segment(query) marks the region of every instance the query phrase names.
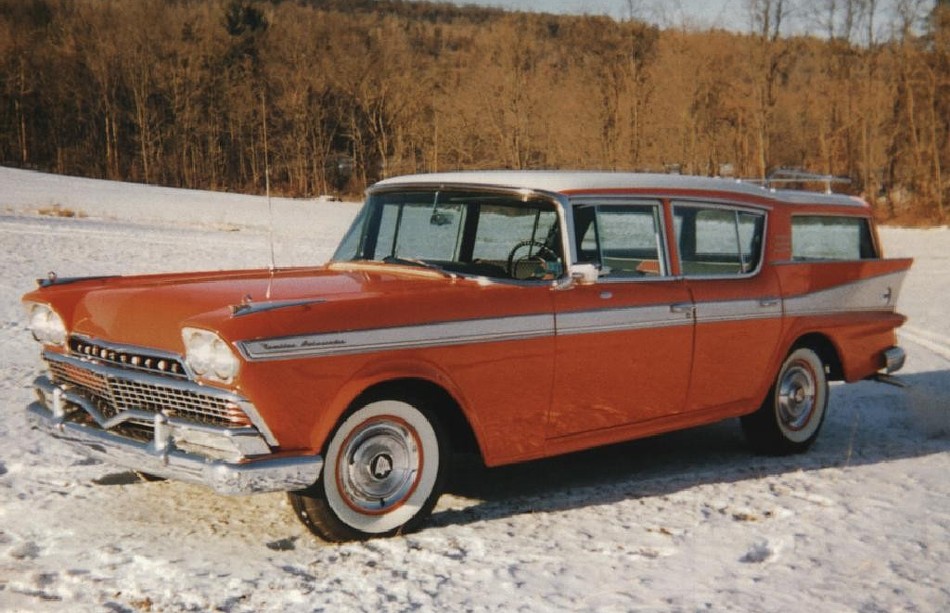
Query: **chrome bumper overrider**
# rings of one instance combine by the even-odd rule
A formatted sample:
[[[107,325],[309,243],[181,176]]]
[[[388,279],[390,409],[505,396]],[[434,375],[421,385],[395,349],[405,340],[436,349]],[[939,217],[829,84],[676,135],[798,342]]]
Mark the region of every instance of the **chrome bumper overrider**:
[[[67,443],[90,457],[130,469],[166,478],[204,485],[221,494],[244,494],[302,489],[314,483],[319,476],[323,465],[323,457],[316,455],[294,456],[274,456],[255,428],[217,428],[148,412],[126,411],[110,420],[102,420],[95,408],[84,398],[54,384],[44,375],[33,382],[40,399],[27,407],[29,422],[33,427]],[[152,421],[154,433],[152,441],[141,441],[110,432],[110,428],[124,421]],[[207,445],[209,441],[224,441],[229,458],[215,458],[193,452],[191,448]],[[75,405],[94,418],[102,428],[69,420],[65,412],[68,405]],[[221,447],[209,451],[222,452]]]
[[[888,349],[883,352],[884,364],[885,373],[889,374],[900,370],[904,365],[906,358],[905,351],[899,347],[895,346]]]

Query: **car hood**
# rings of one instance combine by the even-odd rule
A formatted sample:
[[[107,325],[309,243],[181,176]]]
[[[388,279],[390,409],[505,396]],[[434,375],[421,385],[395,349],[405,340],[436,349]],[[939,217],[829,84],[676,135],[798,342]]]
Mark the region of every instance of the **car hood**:
[[[48,285],[26,295],[23,300],[49,303],[62,315],[71,333],[118,343],[181,351],[181,328],[188,325],[235,332],[249,326],[230,323],[236,320],[252,321],[261,319],[264,312],[291,309],[307,309],[314,305],[363,299],[380,294],[398,294],[423,286],[442,285],[452,280],[436,272],[392,267],[388,270],[333,269],[329,267],[276,270],[252,270],[82,279]]]
[[[230,341],[280,335],[409,323],[392,319],[399,313],[403,319],[414,310],[405,306],[424,301],[437,308],[441,300],[425,301],[425,296],[477,291],[493,284],[446,275],[437,271],[411,267],[332,264],[326,267],[273,270],[253,270],[105,278],[82,280],[41,288],[25,296],[23,300],[49,303],[62,315],[71,333],[116,343],[159,348],[175,352],[182,352],[181,327],[192,326],[214,330]]]

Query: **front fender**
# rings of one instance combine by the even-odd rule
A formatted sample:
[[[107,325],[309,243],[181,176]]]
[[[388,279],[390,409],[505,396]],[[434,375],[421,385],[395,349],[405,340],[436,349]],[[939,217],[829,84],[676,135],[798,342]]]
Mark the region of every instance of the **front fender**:
[[[310,436],[310,447],[322,450],[336,425],[362,394],[379,385],[402,381],[416,381],[429,383],[441,389],[453,399],[472,429],[480,448],[482,448],[481,431],[477,417],[469,409],[470,405],[461,389],[437,363],[420,358],[415,359],[403,358],[382,358],[372,361],[356,372],[339,389],[325,410],[320,411]]]

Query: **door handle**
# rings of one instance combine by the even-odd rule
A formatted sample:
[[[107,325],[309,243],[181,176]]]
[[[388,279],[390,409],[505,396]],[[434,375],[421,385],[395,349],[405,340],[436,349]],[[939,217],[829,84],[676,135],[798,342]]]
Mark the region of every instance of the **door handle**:
[[[695,310],[695,306],[691,303],[678,303],[670,306],[670,312],[677,314],[685,314],[687,318],[691,318]]]
[[[759,301],[759,305],[764,308],[769,308],[773,307],[778,306],[779,302],[778,298],[768,297],[770,298],[764,298]]]

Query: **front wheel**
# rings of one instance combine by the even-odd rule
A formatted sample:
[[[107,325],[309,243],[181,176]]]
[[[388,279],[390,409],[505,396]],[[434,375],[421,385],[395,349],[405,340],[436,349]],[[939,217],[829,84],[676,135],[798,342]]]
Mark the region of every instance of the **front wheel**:
[[[758,452],[776,455],[799,453],[809,448],[817,437],[825,417],[828,395],[828,384],[824,366],[819,356],[811,348],[801,347],[791,352],[784,362],[768,395],[760,408],[755,413],[742,417],[741,422],[744,433],[751,446]]]
[[[421,404],[394,399],[369,402],[348,414],[333,433],[325,455],[322,477],[307,490],[289,493],[291,503],[299,519],[315,534],[328,541],[361,540],[378,536],[388,536],[413,530],[429,515],[442,490],[447,472],[449,453],[447,441],[436,418]]]

